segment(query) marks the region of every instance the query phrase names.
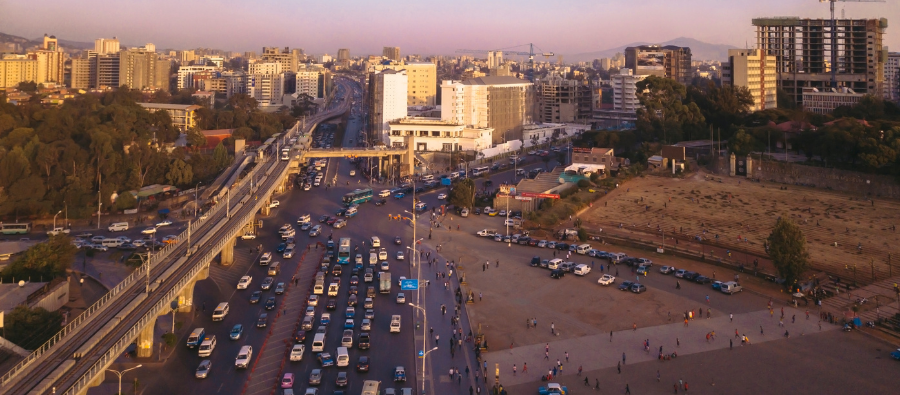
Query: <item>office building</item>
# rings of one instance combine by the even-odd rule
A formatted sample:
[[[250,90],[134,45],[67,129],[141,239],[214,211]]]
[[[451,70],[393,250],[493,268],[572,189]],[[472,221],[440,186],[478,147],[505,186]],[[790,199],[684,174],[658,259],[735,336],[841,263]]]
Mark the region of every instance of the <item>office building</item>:
[[[349,49],[343,48],[342,48],[338,50],[337,55],[337,59],[335,59],[339,62],[344,61],[348,61],[350,60],[350,56]]]
[[[93,77],[94,84],[91,88],[103,89],[110,88],[118,88],[120,85],[120,57],[118,53],[113,54],[97,55],[94,61],[95,65],[93,66],[94,78]]]
[[[503,51],[489,51],[487,56],[487,62],[488,68],[492,70],[500,67],[503,63]]]
[[[832,70],[838,87],[846,87],[857,93],[869,94],[880,96],[884,93],[884,69],[887,56],[883,43],[883,38],[887,24],[887,19],[837,19],[834,30],[830,19],[813,19],[793,17],[753,18],[752,23],[756,28],[756,47],[775,57],[776,72],[778,76],[778,86],[798,105],[803,103],[804,88],[816,88],[821,91],[832,87]]]
[[[5,54],[0,57],[0,88],[9,88],[16,87],[20,82],[36,81],[38,71],[36,59],[30,59],[24,55]]]
[[[402,147],[408,142],[413,145],[415,151],[436,151],[440,152],[479,151],[491,147],[492,130],[488,128],[470,128],[437,118],[412,117],[389,121],[389,145],[393,147]]]
[[[222,72],[221,77],[225,82],[225,93],[228,98],[236,94],[241,94],[246,93],[247,79],[248,81],[247,74],[242,71],[233,71],[229,72]]]
[[[284,93],[284,86],[285,74],[282,69],[282,63],[277,62],[264,63],[260,62],[249,63],[246,87],[246,94],[251,97],[257,100],[260,106],[264,107],[269,106],[281,106]]]
[[[94,50],[98,55],[115,54],[120,51],[120,44],[117,38],[115,37],[112,39],[108,39],[100,38],[95,40],[95,46]]]
[[[382,56],[387,59],[391,60],[395,62],[401,62],[400,47],[384,47]]]
[[[192,62],[194,62],[197,58],[195,51],[191,50],[183,50],[176,53],[177,58],[180,64],[184,66],[188,65]]]
[[[163,103],[137,103],[142,107],[151,112],[160,111],[160,110],[164,111],[168,114],[172,121],[173,126],[177,127],[180,131],[186,131],[192,128],[196,127],[196,111],[203,107],[196,105],[162,104]]]
[[[321,65],[309,64],[301,65],[296,75],[296,86],[295,93],[302,95],[307,95],[314,99],[323,99],[326,97],[331,80],[331,73]]]
[[[691,60],[691,52],[689,47],[649,45],[644,45],[633,47],[626,47],[624,57],[624,67],[631,69],[634,75],[653,75],[673,79],[684,85],[689,85],[693,77],[693,70]]]
[[[75,89],[90,89],[92,80],[91,66],[92,60],[86,56],[81,58],[72,59],[70,69],[70,80],[69,87]],[[85,51],[89,53],[94,51]],[[93,59],[97,59],[95,55]]]
[[[776,58],[772,55],[765,55],[760,49],[728,49],[728,59],[722,66],[722,84],[737,87],[745,87],[749,89],[754,102],[749,111],[758,111],[768,109],[773,109],[777,107],[777,74],[775,70]]]
[[[283,51],[275,47],[264,47],[260,60],[263,63],[281,63],[281,71],[287,71],[296,72],[300,62],[300,52],[291,51],[289,47],[285,47]]]
[[[394,70],[406,70],[408,79],[407,106],[434,106],[436,102],[437,90],[437,69],[435,64],[430,62],[395,62],[383,63],[372,65],[369,71]]]
[[[42,45],[39,49],[33,50],[28,52],[28,58],[33,59],[37,61],[37,71],[34,81],[39,84],[50,83],[63,84],[65,80],[65,54],[59,46],[58,41],[55,36],[49,36],[45,34]]]
[[[390,145],[389,134],[389,122],[407,117],[407,96],[408,76],[405,70],[397,70],[387,69],[370,73],[368,87],[369,123],[368,127],[371,141],[380,141]]]
[[[133,89],[150,90],[169,90],[169,80],[171,65],[170,61],[159,59],[157,53],[139,49],[137,50],[125,50],[119,52],[119,86],[126,86]]]
[[[192,66],[184,65],[179,68],[177,74],[177,89],[202,89],[194,81],[194,75],[206,75],[206,78],[197,78],[200,80],[218,77],[217,72],[221,69],[217,67],[209,65],[204,65],[200,66],[196,65]]]
[[[900,52],[889,52],[885,66],[885,79],[884,77],[885,92],[884,96],[886,100],[892,101],[896,103],[900,103]]]
[[[536,82],[538,108],[535,117],[535,121],[547,123],[568,123],[586,121],[592,117],[592,89],[589,81],[567,80],[556,74],[552,74],[546,78]]]
[[[610,79],[612,102],[611,108],[606,108],[600,109],[595,112],[595,118],[605,121],[613,121],[618,125],[622,123],[635,122],[637,119],[636,110],[641,107],[637,95],[637,83],[647,77],[647,75],[635,75],[631,69],[625,68],[621,68],[617,74],[611,74]]]
[[[505,76],[485,76],[462,81],[444,80],[441,86],[441,119],[475,128],[493,128],[492,141],[495,144],[522,138],[523,126],[532,123],[534,110],[534,96],[532,83],[518,78]]]
[[[824,88],[820,90],[817,88],[805,88],[802,94],[803,100],[802,104],[805,111],[820,114],[829,114],[835,109],[842,106],[852,106],[858,104],[865,94],[855,92],[849,88],[843,87],[838,89],[830,88]]]

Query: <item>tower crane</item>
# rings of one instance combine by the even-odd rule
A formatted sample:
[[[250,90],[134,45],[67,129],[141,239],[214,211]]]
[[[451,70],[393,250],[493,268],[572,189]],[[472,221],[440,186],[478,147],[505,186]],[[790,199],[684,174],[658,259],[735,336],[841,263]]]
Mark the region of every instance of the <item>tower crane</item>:
[[[831,83],[831,88],[837,88],[836,74],[837,66],[837,29],[835,17],[835,2],[847,2],[884,3],[886,0],[819,0],[820,3],[827,2],[830,4],[831,37]],[[842,11],[842,18],[843,16],[843,9]]]
[[[462,49],[456,50],[456,53],[485,53],[497,51],[501,51],[508,54],[523,56],[528,56],[528,70],[527,77],[530,82],[534,82],[534,55],[541,55],[548,59],[556,55],[552,52],[548,52],[534,53],[534,44],[528,43],[507,48],[515,48],[523,46],[528,44],[529,50],[528,52],[516,51],[506,51],[505,49],[483,50],[476,50]]]

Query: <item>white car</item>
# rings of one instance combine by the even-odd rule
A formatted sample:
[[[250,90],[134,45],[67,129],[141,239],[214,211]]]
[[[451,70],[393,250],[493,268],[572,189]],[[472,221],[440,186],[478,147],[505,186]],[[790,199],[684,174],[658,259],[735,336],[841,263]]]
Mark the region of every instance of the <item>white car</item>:
[[[438,194],[437,199],[441,200],[445,200],[447,197],[448,196],[444,193],[440,193],[442,194]]]
[[[153,228],[147,228],[141,231],[142,234],[149,235],[157,233],[155,232],[157,231],[155,227],[151,227]]]
[[[298,218],[297,223],[302,225],[302,224],[311,222],[311,215],[309,214],[305,214],[303,215],[302,215]]]
[[[389,190],[381,190],[383,191],[379,192],[379,197],[388,197],[391,195],[391,191]]]
[[[250,361],[252,357],[252,346],[248,345],[244,345],[246,346],[242,346],[236,358],[235,363],[235,367],[244,369],[248,368]]]
[[[378,259],[383,261],[386,260],[387,260],[387,253],[386,249],[382,248],[379,252],[378,255]]]
[[[280,202],[278,200],[274,200],[270,203],[269,207],[272,208],[278,207],[280,206]]]
[[[251,240],[256,238],[256,235],[253,233],[246,233],[240,237],[242,238],[240,239],[247,240]]]
[[[302,359],[305,349],[305,345],[301,344],[295,344],[292,348],[290,354],[290,361],[302,361]]]
[[[170,220],[166,219],[156,224],[156,227],[161,227],[171,225],[174,223]]]
[[[350,170],[349,174],[351,177],[356,175],[356,171],[354,170]]]
[[[397,294],[396,299],[396,303],[399,304],[404,304],[406,303],[405,294],[401,292]]]
[[[405,258],[404,253],[401,251],[397,251],[396,255],[396,259],[399,260],[404,260]]]
[[[316,295],[310,295],[308,301],[308,305],[311,306],[317,306],[318,304],[318,296]]]
[[[614,283],[615,281],[615,277],[609,274],[605,274],[599,279],[598,280],[598,284],[603,285],[610,285]]]
[[[237,289],[247,289],[250,284],[252,280],[251,276],[244,275],[246,276],[241,277],[237,285]]]

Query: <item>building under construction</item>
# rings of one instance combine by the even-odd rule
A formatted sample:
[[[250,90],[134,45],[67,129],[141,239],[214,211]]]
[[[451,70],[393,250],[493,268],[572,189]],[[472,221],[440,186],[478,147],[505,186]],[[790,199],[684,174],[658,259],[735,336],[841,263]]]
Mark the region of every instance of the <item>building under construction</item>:
[[[796,104],[802,105],[803,88],[816,88],[822,90],[832,87],[832,66],[834,66],[834,77],[837,87],[846,87],[856,92],[881,96],[883,92],[884,68],[888,53],[881,43],[887,24],[887,19],[836,19],[833,27],[831,19],[802,19],[798,17],[753,18],[752,23],[756,27],[757,47],[775,56],[778,87],[784,90]]]
[[[539,80],[536,85],[537,91],[537,103],[536,120],[546,123],[569,123],[587,121],[592,117],[592,85],[587,81],[569,80],[556,75],[552,75],[548,78]]]

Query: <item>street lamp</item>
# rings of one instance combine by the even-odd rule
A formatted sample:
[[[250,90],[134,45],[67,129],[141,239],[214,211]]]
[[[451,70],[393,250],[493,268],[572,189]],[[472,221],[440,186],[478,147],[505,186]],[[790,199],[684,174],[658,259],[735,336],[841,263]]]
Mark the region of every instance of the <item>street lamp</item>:
[[[412,303],[408,303],[408,305],[420,310],[425,319],[422,326],[423,330],[423,344],[422,348],[423,352],[422,361],[422,394],[425,394],[425,359],[429,353],[438,349],[437,346],[429,350],[425,351],[425,346],[427,339],[425,329],[427,326],[427,316],[424,308]]]
[[[56,219],[58,215],[62,213],[63,210],[60,210],[59,212],[54,215],[53,224],[53,229],[55,232],[56,228]]]
[[[122,371],[119,371],[111,369],[107,369],[107,371],[113,372],[117,375],[119,380],[118,393],[120,395],[122,394],[122,376],[129,371],[142,367],[142,364],[140,364],[136,366]]]
[[[198,189],[200,184],[202,184],[202,181],[199,181],[195,187],[195,212],[194,214],[196,218],[198,211],[199,213],[198,198]]]

